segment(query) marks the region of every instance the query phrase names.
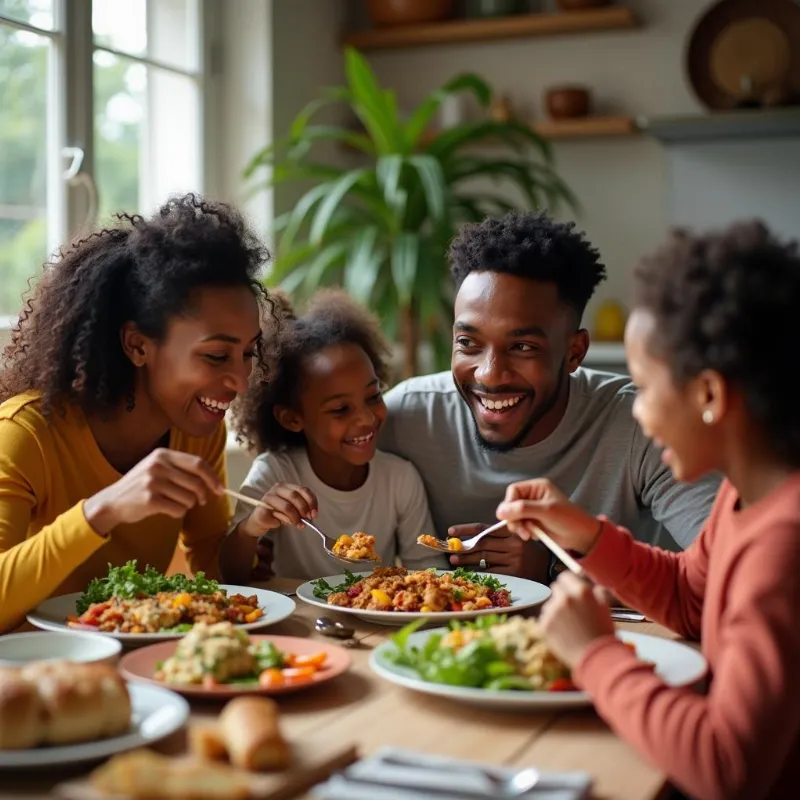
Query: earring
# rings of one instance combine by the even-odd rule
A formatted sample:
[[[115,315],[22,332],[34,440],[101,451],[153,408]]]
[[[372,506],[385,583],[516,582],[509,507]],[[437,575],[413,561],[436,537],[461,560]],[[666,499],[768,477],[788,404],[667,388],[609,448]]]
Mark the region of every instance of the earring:
[[[713,412],[709,409],[705,409],[702,415],[702,421],[707,425],[711,425],[714,421],[714,417]]]

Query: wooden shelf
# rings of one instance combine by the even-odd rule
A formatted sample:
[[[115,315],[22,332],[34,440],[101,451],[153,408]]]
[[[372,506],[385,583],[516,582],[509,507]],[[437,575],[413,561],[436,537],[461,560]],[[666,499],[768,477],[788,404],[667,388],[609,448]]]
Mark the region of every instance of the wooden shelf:
[[[464,19],[438,23],[357,31],[346,35],[341,42],[361,50],[371,50],[485,41],[503,39],[629,29],[635,27],[638,23],[632,10],[628,7],[612,5],[608,7],[581,11],[550,13],[530,13],[490,19]]]
[[[709,114],[678,117],[664,117],[642,118],[636,121],[643,132],[666,143],[674,143],[744,139],[759,139],[800,136],[800,109],[794,108],[780,109],[731,111],[714,112]]]
[[[546,139],[571,139],[636,135],[639,131],[634,118],[619,116],[591,116],[590,117],[562,120],[544,121],[533,125],[534,131]]]

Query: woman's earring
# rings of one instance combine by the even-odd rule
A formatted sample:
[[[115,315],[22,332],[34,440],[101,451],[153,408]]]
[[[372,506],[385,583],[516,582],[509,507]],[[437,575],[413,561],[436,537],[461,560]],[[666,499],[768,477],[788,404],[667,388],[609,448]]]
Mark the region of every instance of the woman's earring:
[[[702,415],[702,421],[707,425],[711,425],[714,421],[714,417],[713,412],[709,409],[705,409]]]

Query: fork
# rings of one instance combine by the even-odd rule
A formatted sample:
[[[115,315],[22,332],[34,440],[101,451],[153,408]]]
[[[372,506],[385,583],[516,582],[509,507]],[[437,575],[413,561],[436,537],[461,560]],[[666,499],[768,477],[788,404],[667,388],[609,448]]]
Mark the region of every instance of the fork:
[[[336,540],[332,537],[328,536],[324,533],[310,521],[301,517],[302,524],[318,534],[322,538],[325,551],[332,557],[344,562],[357,564],[362,563],[376,563],[376,559],[358,559],[339,555],[332,551],[332,547]],[[269,506],[261,501],[235,491],[226,488],[224,492],[230,496],[254,507],[261,507],[273,512],[274,510]]]
[[[417,542],[423,546],[436,551],[449,553],[460,552],[467,552],[473,549],[482,538],[500,529],[506,525],[506,521],[500,521],[490,526],[480,533],[473,537],[462,541],[462,547],[459,551],[451,550],[445,542],[438,540],[436,545]]]

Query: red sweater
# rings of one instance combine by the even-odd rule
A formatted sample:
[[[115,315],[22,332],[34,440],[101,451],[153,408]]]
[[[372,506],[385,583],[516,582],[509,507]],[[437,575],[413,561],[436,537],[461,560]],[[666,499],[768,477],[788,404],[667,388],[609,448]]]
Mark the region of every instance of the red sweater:
[[[710,665],[710,689],[707,697],[687,688],[669,688],[614,637],[604,637],[592,644],[574,671],[574,680],[592,696],[597,710],[613,729],[667,774],[671,781],[696,800],[751,800],[800,797],[800,477],[798,473],[756,504],[737,511],[738,493],[728,481],[722,484],[703,532],[686,551],[677,555],[634,541],[630,533],[607,522],[592,551],[581,561],[588,574],[628,604],[688,639],[702,640],[702,650]]]

